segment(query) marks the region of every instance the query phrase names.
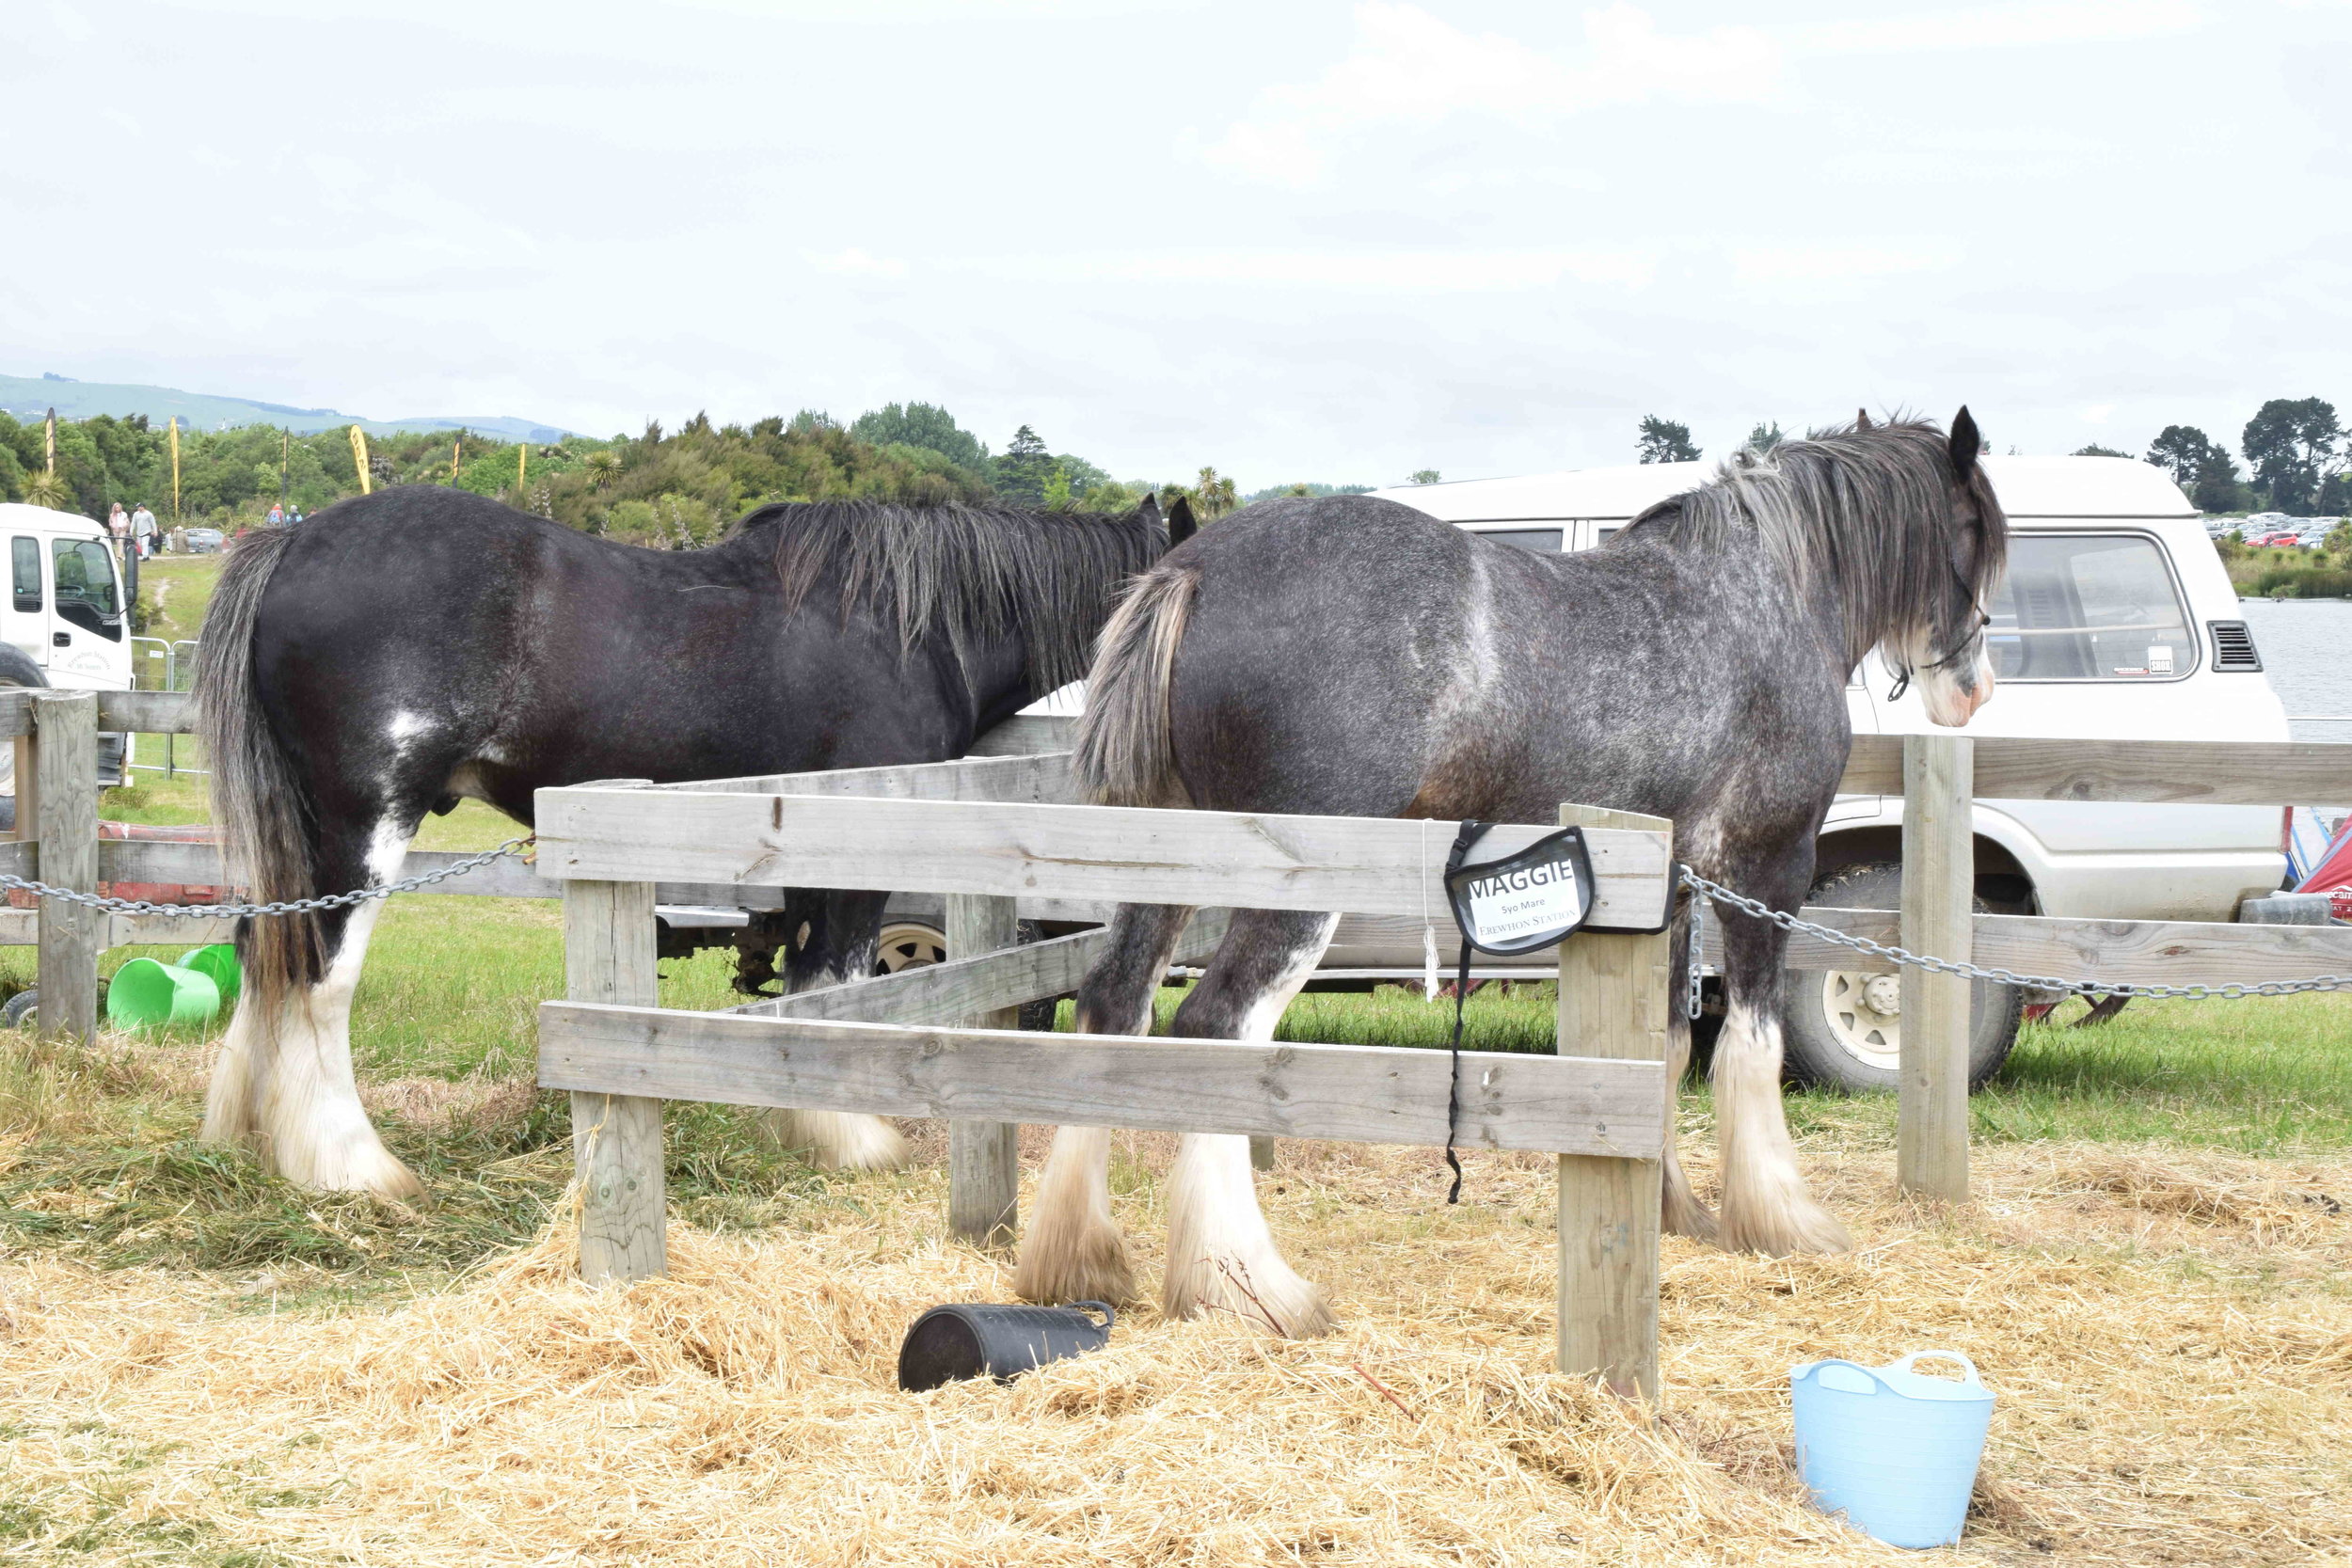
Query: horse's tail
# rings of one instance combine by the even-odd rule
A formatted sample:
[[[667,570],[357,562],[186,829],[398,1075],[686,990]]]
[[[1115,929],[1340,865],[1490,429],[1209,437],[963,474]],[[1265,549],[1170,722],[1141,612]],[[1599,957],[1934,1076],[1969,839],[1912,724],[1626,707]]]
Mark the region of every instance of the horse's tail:
[[[209,764],[212,817],[219,832],[229,882],[245,888],[253,902],[290,900],[313,895],[308,829],[313,811],[310,793],[273,729],[257,690],[253,656],[254,635],[262,599],[273,574],[299,530],[273,527],[245,535],[229,551],[199,635],[193,685],[198,728]],[[276,1016],[274,1004],[298,980],[315,979],[322,969],[320,929],[314,913],[246,919],[241,926],[242,993],[252,996],[264,1022]]]
[[[1076,727],[1073,769],[1089,799],[1100,804],[1187,807],[1192,803],[1175,765],[1170,721],[1170,692],[1177,652],[1185,631],[1199,583],[1199,571],[1192,566],[1162,564],[1136,579],[1103,629],[1089,678],[1086,709]]]

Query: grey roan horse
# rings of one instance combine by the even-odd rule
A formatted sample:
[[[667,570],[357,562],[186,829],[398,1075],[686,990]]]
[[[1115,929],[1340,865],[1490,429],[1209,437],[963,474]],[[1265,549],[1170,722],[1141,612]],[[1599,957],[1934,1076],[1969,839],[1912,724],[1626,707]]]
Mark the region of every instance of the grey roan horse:
[[[1963,408],[1947,437],[1926,420],[1867,423],[1734,460],[1710,483],[1657,505],[1595,551],[1547,557],[1473,536],[1402,505],[1365,497],[1282,499],[1248,508],[1171,552],[1136,585],[1102,635],[1077,744],[1077,772],[1097,802],[1240,811],[1543,822],[1569,800],[1671,817],[1677,854],[1701,873],[1782,909],[1797,908],[1812,879],[1813,845],[1848,758],[1847,678],[1873,647],[1920,686],[1933,721],[1960,726],[1992,692],[1980,605],[2005,562],[2007,523],[1980,467],[1979,432]],[[1721,1243],[1771,1253],[1842,1250],[1844,1228],[1805,1194],[1780,1103],[1783,935],[1763,922],[1730,920],[1723,966],[1728,1008],[1714,1061],[1723,1172]],[[1284,1264],[1256,1207],[1246,1138],[1191,1134],[1183,1140],[1172,1178],[1164,1305],[1175,1316],[1215,1307],[1276,1318],[1290,1334],[1317,1333],[1331,1321],[1322,1294]],[[1064,1128],[1057,1135],[1021,1256],[1016,1288],[1033,1300],[1120,1299],[1131,1293],[1129,1263],[1107,1201],[1107,1131]],[[1336,915],[1243,911],[1172,1023],[1180,1037],[1265,1038],[1328,944]],[[1148,1034],[1152,998],[1188,910],[1122,906],[1112,946],[1080,991],[1079,1030]],[[1719,1233],[1673,1157],[1670,1112],[1662,1204],[1669,1227],[1697,1237]],[[1669,1069],[1678,1075],[1688,1051],[1688,1024],[1675,1020]]]
[[[660,552],[606,541],[456,489],[408,484],[332,507],[299,526],[248,535],[230,552],[200,641],[197,693],[230,867],[257,900],[290,900],[392,881],[423,816],[471,796],[528,824],[535,789],[602,778],[677,780],[941,760],[964,754],[975,735],[1077,674],[1122,582],[1155,560],[1169,539],[1154,501],[1125,516],[846,501],[761,507],[708,549]],[[294,917],[246,921],[239,933],[246,977],[210,1087],[205,1137],[257,1145],[279,1172],[306,1186],[405,1195],[416,1180],[383,1146],[358,1101],[347,1038],[351,1004],[379,902]],[[797,893],[785,913],[787,990],[843,979],[871,967],[883,894]],[[879,1117],[801,1112],[785,1134],[830,1164],[895,1164],[903,1146]],[[1168,521],[1180,537],[1191,520],[1181,502]]]

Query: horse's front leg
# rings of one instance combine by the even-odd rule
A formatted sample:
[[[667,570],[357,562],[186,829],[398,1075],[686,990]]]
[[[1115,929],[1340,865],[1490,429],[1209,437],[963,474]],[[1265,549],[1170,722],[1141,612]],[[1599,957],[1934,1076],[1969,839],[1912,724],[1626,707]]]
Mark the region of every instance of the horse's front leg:
[[[875,967],[877,940],[888,894],[871,892],[795,890],[788,895],[786,912],[787,956],[782,977],[786,993],[832,987],[868,976]],[[882,1117],[866,1114],[801,1109],[772,1110],[762,1119],[780,1147],[800,1151],[819,1169],[877,1170],[897,1168],[909,1161],[908,1146],[895,1125]]]
[[[1723,976],[1727,1006],[1712,1067],[1723,1177],[1720,1240],[1725,1248],[1774,1255],[1842,1252],[1851,1245],[1844,1226],[1811,1198],[1800,1173],[1786,1120],[1782,1086],[1785,937],[1777,927],[1735,912],[1724,917]]]
[[[1305,1338],[1328,1331],[1335,1323],[1323,1291],[1295,1274],[1281,1258],[1256,1200],[1247,1136],[1189,1134],[1183,1138],[1170,1183],[1168,1263],[1163,1287],[1164,1308],[1170,1317],[1190,1317],[1210,1310],[1232,1312],[1287,1337]],[[1176,1014],[1172,1031],[1183,1037],[1269,1040],[1285,1007],[1314,972],[1339,923],[1336,914],[1239,911],[1200,982]]]
[[[1661,1222],[1666,1231],[1712,1243],[1720,1232],[1716,1215],[1697,1197],[1679,1161],[1677,1149],[1679,1087],[1689,1063],[1692,1045],[1692,1022],[1687,1015],[1684,994],[1678,982],[1670,989],[1667,1037],[1666,1093],[1663,1118]],[[1686,976],[1691,928],[1687,912],[1676,921],[1670,973],[1677,981]]]
[[[1110,1129],[1066,1127],[1058,1130],[1037,1192],[1033,1213],[1022,1238],[1014,1281],[1015,1293],[1033,1302],[1104,1301],[1121,1306],[1133,1298],[1133,1272],[1125,1243],[1111,1210],[1108,1178]],[[1146,1036],[1152,1032],[1155,994],[1192,911],[1188,907],[1121,905],[1112,919],[1110,947],[1087,975],[1077,999],[1075,1024],[1079,1033]]]

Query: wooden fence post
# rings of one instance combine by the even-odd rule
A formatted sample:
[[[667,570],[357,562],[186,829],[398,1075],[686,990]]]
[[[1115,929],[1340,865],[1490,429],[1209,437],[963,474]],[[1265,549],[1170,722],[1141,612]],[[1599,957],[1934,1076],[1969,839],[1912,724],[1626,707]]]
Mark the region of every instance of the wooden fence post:
[[[580,1274],[590,1283],[647,1277],[666,1272],[664,1155],[660,1100],[576,1091],[572,1096],[573,1132],[580,1218]],[[567,994],[571,1000],[648,1006],[659,1005],[653,883],[569,880],[564,883],[564,942]]]
[[[1659,1267],[1662,1168],[1660,1161],[1563,1154],[1558,1161],[1559,1217],[1558,1367],[1564,1372],[1598,1376],[1613,1391],[1655,1402],[1660,1392],[1657,1353]],[[1657,935],[1577,934],[1560,948],[1558,1051],[1581,1057],[1665,1060],[1671,937]],[[1559,817],[1564,824],[1671,832],[1672,823],[1662,817],[1565,804]],[[1660,1115],[1673,1117],[1677,1085],[1667,1084]]]
[[[971,1121],[949,1122],[949,1226],[956,1237],[986,1245],[1009,1244],[1017,1231],[1019,1171],[1018,1124]],[[1017,901],[1004,896],[950,895],[946,897],[945,932],[948,958],[962,958],[1018,946]],[[966,1027],[1018,1029],[1018,1006],[979,1011],[958,1021]]]
[[[1898,1180],[1900,1190],[1944,1200],[1963,1201],[1968,1194],[1969,1091],[1971,982],[1963,976],[1905,967],[1901,972],[1898,1159]],[[1901,946],[1916,954],[1964,962],[1972,958],[1974,741],[1958,735],[1910,735],[1903,743],[1904,809],[1902,830]]]
[[[50,885],[94,893],[98,885],[96,699],[90,692],[40,692],[30,709],[38,743],[32,747],[33,812],[40,841],[38,878]],[[44,896],[39,901],[38,934],[39,1034],[42,1038],[90,1041],[97,1027],[97,969],[107,926],[104,911]],[[29,804],[20,792],[19,811],[24,814]],[[19,773],[21,793],[26,774]]]

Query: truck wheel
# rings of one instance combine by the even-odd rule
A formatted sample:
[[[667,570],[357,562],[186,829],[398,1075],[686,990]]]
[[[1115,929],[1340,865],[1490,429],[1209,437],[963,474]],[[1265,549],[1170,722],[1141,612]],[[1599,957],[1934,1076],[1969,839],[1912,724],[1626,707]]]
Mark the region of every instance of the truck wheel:
[[[1897,1089],[1901,1029],[1899,976],[1856,972],[1789,971],[1784,1033],[1785,1074],[1796,1084],[1851,1092]],[[1970,1090],[1990,1081],[2012,1049],[2022,1019],[2023,995],[2017,989],[1981,980],[1971,983]],[[1849,866],[1816,882],[1806,903],[1844,908],[1899,909],[1902,869],[1896,863],[1875,863]],[[1975,909],[1986,912],[1989,907],[1979,898]]]
[[[879,935],[876,974],[885,974],[943,962],[947,958],[946,933],[939,927],[920,918],[899,918],[886,922]],[[1058,999],[1043,999],[1021,1005],[1019,1028],[1042,1032],[1052,1030]],[[1022,921],[1018,923],[1018,942],[1025,946],[1041,940],[1041,934],[1035,922]]]

